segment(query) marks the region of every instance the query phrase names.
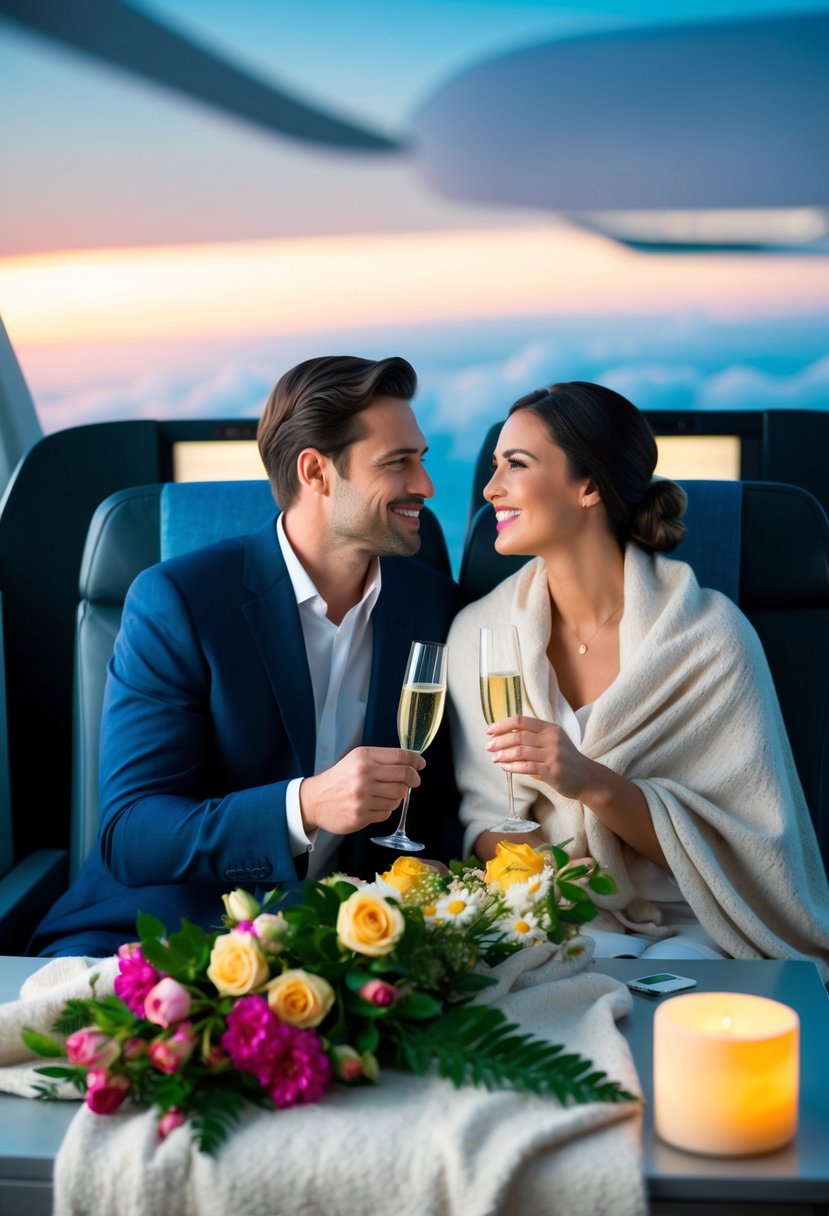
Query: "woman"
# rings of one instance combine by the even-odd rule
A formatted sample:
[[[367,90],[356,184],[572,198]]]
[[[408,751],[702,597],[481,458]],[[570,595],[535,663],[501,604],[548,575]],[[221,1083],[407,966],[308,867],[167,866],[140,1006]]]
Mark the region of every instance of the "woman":
[[[449,634],[451,716],[467,850],[489,859],[501,835],[488,830],[503,814],[506,771],[513,774],[517,807],[541,829],[514,839],[531,843],[572,841],[570,852],[595,856],[617,881],[617,895],[601,898],[597,953],[673,957],[812,958],[829,978],[829,887],[761,645],[750,624],[725,596],[699,587],[689,565],[662,557],[682,540],[685,495],[672,481],[652,481],[657,447],[645,419],[629,401],[607,388],[575,381],[532,393],[514,404],[498,440],[485,497],[497,512],[497,551],[536,558],[458,616]],[[476,681],[479,629],[506,621],[519,627],[528,712],[484,728]]]

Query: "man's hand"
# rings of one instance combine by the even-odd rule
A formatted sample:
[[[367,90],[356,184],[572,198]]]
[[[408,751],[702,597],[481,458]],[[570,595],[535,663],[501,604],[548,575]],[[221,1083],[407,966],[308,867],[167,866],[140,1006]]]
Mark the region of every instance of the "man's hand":
[[[399,805],[407,789],[420,786],[419,770],[425,767],[425,761],[417,753],[399,748],[359,747],[350,752],[331,768],[315,776],[303,780],[299,793],[302,819],[306,834],[321,829],[342,835],[354,832],[365,826],[382,822]]]

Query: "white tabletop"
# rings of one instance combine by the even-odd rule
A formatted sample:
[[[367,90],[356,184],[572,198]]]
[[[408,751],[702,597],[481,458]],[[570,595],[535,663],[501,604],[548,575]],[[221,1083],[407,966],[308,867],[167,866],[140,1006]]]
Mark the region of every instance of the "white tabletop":
[[[713,1158],[680,1152],[654,1138],[652,1123],[652,1018],[659,998],[635,995],[632,1013],[619,1023],[635,1059],[646,1102],[642,1123],[644,1172],[651,1201],[678,1204],[730,1204],[758,1202],[771,1205],[829,1205],[829,999],[814,964],[803,962],[681,961],[659,960],[659,970],[672,970],[698,980],[697,991],[729,991],[753,993],[777,999],[797,1010],[801,1023],[801,1084],[799,1129],[795,1142],[776,1152],[752,1158]],[[73,1102],[41,1102],[0,1094],[0,1212],[26,1212],[26,1216],[51,1213],[52,1162],[77,1105]],[[0,1001],[14,1000],[25,977],[42,964],[42,960],[0,956]],[[624,981],[654,970],[641,960],[616,959],[593,962],[594,969]]]

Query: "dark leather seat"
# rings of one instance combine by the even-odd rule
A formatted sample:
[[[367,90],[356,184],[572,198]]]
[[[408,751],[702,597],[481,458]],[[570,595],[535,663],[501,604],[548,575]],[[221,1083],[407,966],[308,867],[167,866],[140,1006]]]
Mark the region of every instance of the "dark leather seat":
[[[107,666],[119,628],[124,599],[131,583],[142,570],[159,561],[226,537],[247,533],[267,520],[276,510],[268,481],[169,483],[128,488],[111,495],[99,505],[90,524],[80,574],[80,600],[76,621],[72,748],[72,826],[70,846],[70,871],[73,878],[96,839],[99,819],[98,786],[99,732]],[[452,576],[446,543],[437,517],[427,508],[421,513],[421,559]]]
[[[796,486],[760,481],[726,482],[686,481],[688,537],[671,556],[690,562],[701,584],[721,590],[736,602],[757,630],[769,663],[798,770],[814,822],[824,861],[829,869],[829,521],[819,502],[807,491]],[[494,551],[495,523],[493,508],[485,506],[474,514],[465,544],[459,580],[467,598],[478,598],[529,560],[525,557],[504,557]]]

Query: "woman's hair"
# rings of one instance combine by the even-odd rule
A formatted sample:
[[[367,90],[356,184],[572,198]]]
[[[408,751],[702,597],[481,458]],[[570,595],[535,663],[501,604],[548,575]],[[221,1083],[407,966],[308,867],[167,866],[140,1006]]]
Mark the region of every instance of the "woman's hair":
[[[350,356],[328,356],[307,360],[284,374],[271,392],[259,423],[257,435],[258,445],[277,503],[285,510],[292,505],[298,493],[297,457],[305,448],[314,448],[332,459],[338,473],[347,474],[348,448],[365,434],[360,415],[378,395],[409,401],[416,394],[417,378],[413,366],[398,356],[376,361]]]
[[[564,450],[572,478],[589,478],[595,483],[606,511],[611,530],[622,548],[631,539],[649,552],[673,550],[687,533],[679,518],[686,508],[686,493],[671,480],[652,480],[657,458],[656,441],[644,416],[631,402],[611,389],[585,382],[558,383],[520,398],[509,411],[527,410],[543,421],[555,443]]]

